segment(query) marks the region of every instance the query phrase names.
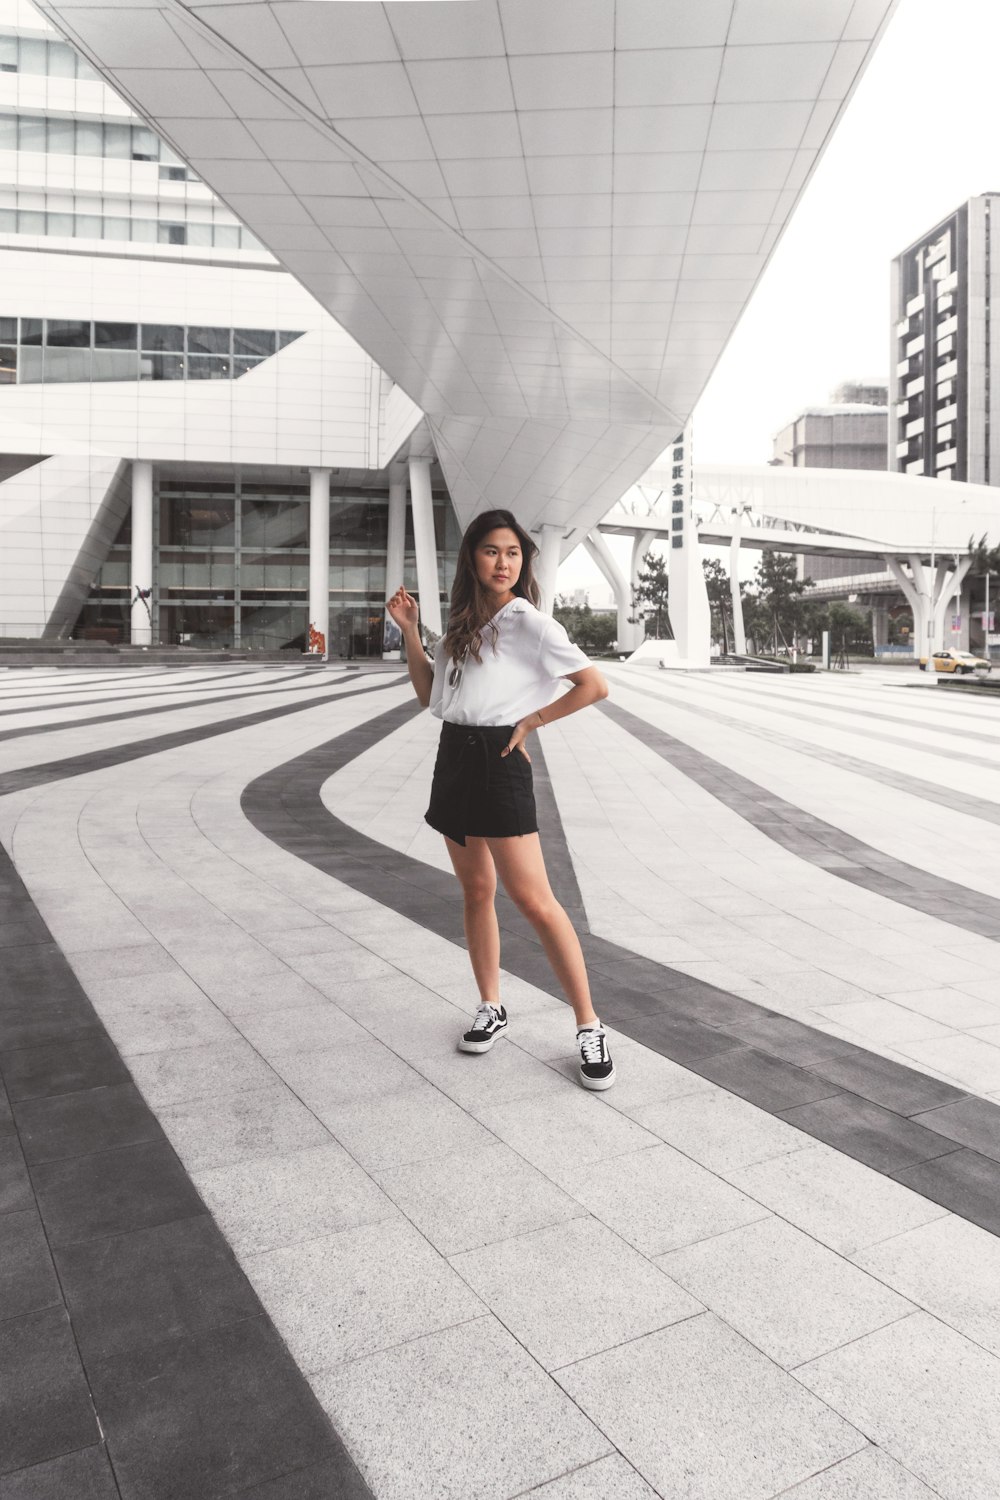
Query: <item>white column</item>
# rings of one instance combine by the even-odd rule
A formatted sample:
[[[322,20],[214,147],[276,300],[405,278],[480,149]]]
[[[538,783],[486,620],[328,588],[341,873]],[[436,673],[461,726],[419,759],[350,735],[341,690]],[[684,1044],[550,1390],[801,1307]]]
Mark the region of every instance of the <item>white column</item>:
[[[152,643],[152,627],[151,622],[153,571],[153,475],[151,461],[134,461],[132,465],[131,546],[131,641],[133,645],[148,645]]]
[[[910,557],[910,568],[915,570],[913,579],[908,578],[903,569],[902,561],[894,557],[885,557],[886,564],[909,604],[913,615],[913,629],[911,637],[911,645],[915,661],[926,652],[927,617],[923,592],[923,572],[919,557]]]
[[[310,539],[309,562],[309,616],[306,647],[311,650],[310,640],[315,641],[315,653],[327,661],[329,654],[329,563],[330,539],[330,469],[310,469]]]
[[[536,561],[535,574],[541,593],[541,610],[551,615],[554,608],[561,547],[564,531],[562,526],[545,523],[539,529],[539,555]]]
[[[741,506],[732,510],[733,521],[730,547],[729,568],[734,640],[733,649],[735,655],[747,655],[747,650],[740,580],[740,563],[741,535],[744,512]]]
[[[409,478],[417,577],[417,586],[421,623],[438,638],[442,633],[440,589],[430,473],[430,458],[412,456],[409,460]]]
[[[604,536],[596,529],[585,537],[584,546],[611,587],[614,595],[617,611],[617,650],[622,653],[634,650],[632,640],[634,628],[629,622],[630,604],[629,589]]]
[[[630,581],[631,586],[627,613],[633,613],[632,606],[635,591],[639,584],[639,574],[645,566],[651,546],[656,539],[657,533],[653,531],[645,531],[636,535],[633,540]],[[633,624],[628,624],[632,649],[637,649],[645,638],[645,624],[640,620]]]
[[[385,597],[389,599],[404,582],[405,520],[407,485],[405,471],[395,467],[390,473],[386,565]],[[398,649],[382,653],[394,659],[398,657]],[[387,610],[385,616],[386,628],[391,622]]]

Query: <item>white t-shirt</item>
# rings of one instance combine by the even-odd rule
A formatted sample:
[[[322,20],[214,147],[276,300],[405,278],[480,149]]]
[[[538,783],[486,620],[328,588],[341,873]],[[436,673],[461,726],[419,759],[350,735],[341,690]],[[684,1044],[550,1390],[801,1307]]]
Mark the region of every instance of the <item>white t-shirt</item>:
[[[535,608],[530,602],[518,596],[493,615],[498,632],[494,653],[491,629],[485,629],[479,664],[470,654],[461,664],[454,686],[449,680],[456,665],[443,651],[443,639],[436,645],[434,676],[429,707],[432,715],[452,723],[475,725],[510,725],[557,699],[564,690],[558,679],[593,665],[581,649],[571,642],[563,625]]]

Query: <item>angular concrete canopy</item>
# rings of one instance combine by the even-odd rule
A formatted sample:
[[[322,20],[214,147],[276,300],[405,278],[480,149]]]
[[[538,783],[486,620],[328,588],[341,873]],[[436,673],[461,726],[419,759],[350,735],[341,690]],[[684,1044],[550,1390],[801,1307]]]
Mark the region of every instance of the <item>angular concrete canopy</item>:
[[[490,504],[512,506],[526,524],[559,526],[569,551],[681,429],[745,305],[894,7],[894,0],[398,0],[394,3],[226,0],[202,4],[170,0],[41,0],[40,7],[426,413],[461,520]]]

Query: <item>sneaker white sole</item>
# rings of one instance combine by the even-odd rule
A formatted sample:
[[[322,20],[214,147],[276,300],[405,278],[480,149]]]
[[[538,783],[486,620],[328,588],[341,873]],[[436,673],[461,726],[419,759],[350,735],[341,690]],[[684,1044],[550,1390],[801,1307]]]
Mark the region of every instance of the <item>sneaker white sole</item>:
[[[611,1073],[603,1078],[592,1078],[580,1072],[580,1081],[582,1086],[587,1089],[593,1091],[600,1091],[608,1089],[614,1084],[616,1077],[616,1073],[613,1067]]]
[[[484,1053],[491,1049],[497,1039],[505,1033],[499,1031],[497,1034],[482,1042],[471,1042],[467,1041],[463,1038],[458,1041],[458,1050],[469,1053]]]

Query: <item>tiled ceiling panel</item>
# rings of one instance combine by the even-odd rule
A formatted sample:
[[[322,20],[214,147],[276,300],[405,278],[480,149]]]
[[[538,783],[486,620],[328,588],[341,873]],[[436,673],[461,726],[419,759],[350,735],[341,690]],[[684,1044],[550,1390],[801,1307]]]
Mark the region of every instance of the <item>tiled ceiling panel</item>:
[[[889,15],[895,0],[450,0],[234,0],[199,5],[195,0],[42,0],[41,7],[426,413],[462,519],[489,503],[514,506],[527,524],[558,521],[572,546],[663,449],[688,418]]]

